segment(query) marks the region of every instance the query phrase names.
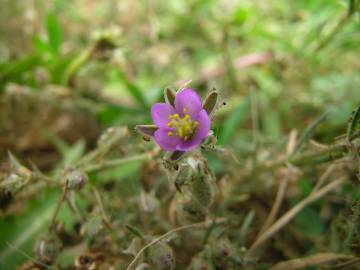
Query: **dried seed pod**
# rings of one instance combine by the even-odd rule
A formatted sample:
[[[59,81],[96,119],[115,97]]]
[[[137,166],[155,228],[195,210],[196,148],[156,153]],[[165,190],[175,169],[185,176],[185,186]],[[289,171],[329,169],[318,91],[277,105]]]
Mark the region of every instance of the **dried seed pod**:
[[[79,170],[72,170],[72,169],[66,174],[65,179],[67,182],[68,188],[72,190],[79,190],[83,188],[86,184],[88,182],[88,178],[87,174]]]
[[[175,177],[175,181],[174,183],[176,187],[179,191],[181,191],[181,187],[185,184],[190,180],[191,180],[192,170],[189,166],[180,166],[178,171]]]
[[[194,174],[192,178],[192,180],[190,184],[190,191],[193,197],[201,206],[205,208],[209,208],[212,203],[213,203],[215,194],[212,179],[209,175],[207,175],[202,172],[197,172],[199,173]]]
[[[30,260],[26,262],[20,267],[19,266],[18,270],[47,270],[52,263],[52,260],[48,259],[50,258],[43,257],[36,260],[37,261],[31,260]]]
[[[154,269],[159,270],[169,270],[174,269],[175,265],[175,259],[173,251],[171,247],[167,244],[163,242],[158,242],[158,243],[150,247],[148,257],[150,264]]]
[[[148,213],[154,213],[160,209],[160,202],[156,196],[154,195],[155,194],[142,192],[140,198],[141,206],[144,211]]]
[[[228,269],[229,265],[229,257],[233,255],[235,250],[231,242],[226,238],[216,239],[216,244],[212,245],[211,246],[211,257],[214,264],[218,269]]]
[[[35,244],[34,248],[34,252],[38,258],[48,258],[52,260],[53,260],[57,257],[60,252],[62,246],[60,241],[56,236],[52,235],[39,239]]]
[[[182,221],[195,222],[200,222],[205,220],[207,213],[207,211],[196,202],[190,200],[190,201],[184,203],[179,206],[178,211],[180,215],[181,216],[179,216]]]
[[[110,269],[108,268],[104,268],[100,265],[103,265],[105,261],[105,257],[104,254],[100,253],[95,253],[97,254],[91,253],[87,253],[89,254],[84,254],[80,255],[75,258],[75,266],[77,270],[91,270]]]
[[[103,228],[103,223],[102,219],[100,215],[92,215],[88,220],[82,227],[80,231],[81,234],[83,235],[87,234],[88,236],[92,238],[93,237],[100,232]]]

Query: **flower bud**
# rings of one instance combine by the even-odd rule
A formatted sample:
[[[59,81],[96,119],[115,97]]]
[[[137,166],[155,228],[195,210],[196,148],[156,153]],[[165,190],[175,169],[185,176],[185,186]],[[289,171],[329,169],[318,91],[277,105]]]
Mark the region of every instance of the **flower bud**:
[[[194,222],[199,222],[204,221],[206,217],[207,211],[196,202],[189,200],[191,201],[186,202],[181,205],[180,206],[179,211],[180,217],[183,221]]]
[[[180,166],[178,171],[175,177],[175,183],[174,181],[176,188],[180,191],[181,191],[181,187],[185,184],[191,179],[192,169],[188,166]]]
[[[56,258],[59,253],[61,249],[61,244],[59,240],[59,239],[54,236],[49,236],[40,239],[36,242],[34,248],[34,252],[38,257],[42,257],[52,259],[52,260]]]
[[[70,169],[67,173],[65,177],[65,179],[67,182],[68,188],[72,190],[79,190],[83,188],[86,184],[88,180],[87,174],[81,171],[77,170]]]
[[[221,238],[223,239],[216,240],[216,244],[211,246],[211,257],[216,267],[220,269],[227,269],[228,267],[229,262],[229,258],[233,253],[234,255],[234,248],[231,242],[227,239]]]
[[[167,244],[163,242],[158,242],[158,243],[150,247],[149,250],[148,259],[149,257],[150,265],[156,270],[169,270],[174,269],[175,265],[175,260],[172,248]]]
[[[148,213],[154,213],[160,209],[160,202],[153,194],[149,193],[142,192],[141,195],[141,206],[144,211]]]
[[[83,235],[87,234],[89,237],[93,237],[100,232],[103,228],[103,224],[102,219],[100,216],[95,215],[91,217],[90,217],[88,221],[83,225],[80,231],[81,234]]]
[[[214,193],[214,188],[213,186],[211,177],[201,173],[203,172],[200,172],[193,175],[192,180],[190,184],[190,191],[193,197],[201,206],[208,209],[213,202],[215,194]]]

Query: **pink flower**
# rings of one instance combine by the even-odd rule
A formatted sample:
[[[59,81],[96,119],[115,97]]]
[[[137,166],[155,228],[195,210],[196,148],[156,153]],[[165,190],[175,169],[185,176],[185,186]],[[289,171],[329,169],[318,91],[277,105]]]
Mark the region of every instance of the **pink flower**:
[[[164,150],[169,151],[180,151],[185,152],[193,150],[200,146],[202,140],[206,138],[210,130],[210,118],[206,110],[203,108],[201,100],[198,94],[193,89],[183,89],[175,95],[174,106],[167,103],[157,103],[152,106],[151,111],[152,118],[157,128],[157,129],[154,133],[155,142]]]

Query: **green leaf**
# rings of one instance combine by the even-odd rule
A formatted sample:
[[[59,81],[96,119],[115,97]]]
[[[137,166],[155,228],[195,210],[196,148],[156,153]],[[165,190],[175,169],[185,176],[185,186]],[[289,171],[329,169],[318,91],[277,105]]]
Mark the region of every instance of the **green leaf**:
[[[55,15],[53,14],[49,14],[46,18],[46,27],[49,45],[53,54],[57,56],[59,53],[60,48],[63,41],[63,35],[61,27]]]
[[[325,225],[324,221],[320,217],[318,209],[317,209],[313,206],[309,206],[305,208],[294,218],[294,222],[299,229],[303,232],[309,235],[318,235],[323,233],[325,229]]]
[[[125,227],[135,236],[141,239],[144,239],[144,237],[142,233],[141,233],[139,229],[129,224],[126,224]]]
[[[47,134],[47,135],[49,139],[54,145],[61,154],[63,159],[62,164],[60,164],[60,167],[68,166],[75,163],[77,161],[78,161],[85,151],[85,141],[81,139],[74,144],[73,145],[69,145],[64,141],[60,138],[56,136],[51,134]]]
[[[36,50],[41,54],[45,54],[50,52],[51,50],[48,43],[43,40],[38,36],[34,36],[33,39],[33,44]]]
[[[20,79],[24,73],[35,68],[36,67],[41,63],[41,59],[38,53],[32,53],[20,59],[19,59],[5,63],[2,67],[0,71],[0,82],[4,79],[16,81]]]
[[[349,120],[347,131],[347,139],[350,140],[351,140],[352,135],[356,132],[360,125],[360,105],[352,114],[351,118]]]
[[[47,233],[47,226],[53,213],[58,197],[58,193],[52,191],[41,194],[29,202],[24,213],[17,214],[16,218],[8,217],[0,220],[0,269],[14,269],[28,259],[24,256],[23,252],[32,256],[32,251],[34,243],[37,237],[43,233]]]
[[[219,144],[224,144],[228,142],[234,135],[239,125],[248,115],[249,107],[250,103],[250,99],[251,98],[247,97],[238,105],[225,122],[223,127],[219,135],[219,139],[218,140]]]
[[[308,180],[304,179],[300,179],[298,183],[299,187],[300,188],[302,192],[305,197],[309,195],[311,192],[313,188],[313,187],[312,183]]]

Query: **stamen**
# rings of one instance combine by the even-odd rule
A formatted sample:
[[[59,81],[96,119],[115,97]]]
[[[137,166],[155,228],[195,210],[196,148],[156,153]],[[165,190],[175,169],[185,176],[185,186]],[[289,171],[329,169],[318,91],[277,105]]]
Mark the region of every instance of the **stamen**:
[[[190,115],[186,113],[189,110],[186,108],[184,108],[183,111],[185,114],[182,118],[177,113],[169,116],[168,118],[169,122],[168,121],[167,126],[174,129],[174,132],[170,131],[166,134],[171,137],[171,136],[175,135],[185,140],[185,141],[191,139],[194,135],[199,124],[197,121],[192,120]]]

